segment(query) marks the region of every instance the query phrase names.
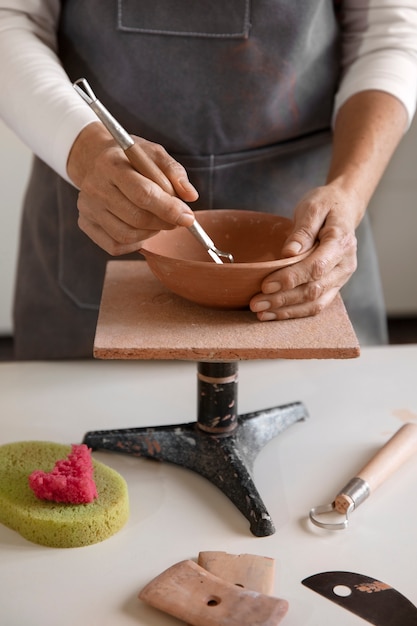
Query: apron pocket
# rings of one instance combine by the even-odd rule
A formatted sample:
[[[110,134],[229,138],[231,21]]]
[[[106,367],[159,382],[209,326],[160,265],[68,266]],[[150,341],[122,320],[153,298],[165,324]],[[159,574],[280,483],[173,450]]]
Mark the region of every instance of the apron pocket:
[[[250,27],[250,0],[229,0],[215,3],[192,0],[176,0],[174,11],[172,0],[160,0],[156,3],[152,0],[138,2],[134,0],[118,0],[117,25],[118,30],[146,34],[217,38],[247,38]]]

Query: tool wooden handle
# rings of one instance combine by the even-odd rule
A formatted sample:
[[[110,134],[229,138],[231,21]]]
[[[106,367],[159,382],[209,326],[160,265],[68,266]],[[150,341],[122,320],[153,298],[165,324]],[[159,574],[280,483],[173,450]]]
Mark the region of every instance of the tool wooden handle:
[[[157,184],[167,193],[171,195],[176,196],[175,190],[169,180],[156,164],[137,143],[135,143],[124,151],[126,155],[133,166],[139,173],[148,178]]]
[[[411,423],[407,423],[398,430],[389,440],[363,468],[358,472],[357,477],[369,486],[370,493],[378,487],[388,478],[404,463],[413,455],[417,452],[417,424]],[[338,512],[345,513],[354,503],[352,498],[342,492],[335,498],[335,507]]]
[[[407,423],[399,429],[366,465],[362,469],[357,475],[369,484],[369,488],[373,491],[398,469],[401,465],[417,452],[417,424]]]
[[[233,584],[227,582],[208,572],[190,559],[176,564],[161,574],[147,585],[139,594],[139,598],[150,605],[184,621],[193,626],[254,626],[276,626],[286,614],[288,609],[288,603],[284,600],[241,588]]]
[[[275,565],[275,561],[273,558],[249,554],[240,554],[236,555],[227,553],[222,551],[204,551],[199,553],[198,560],[199,565],[212,574],[222,579],[239,587],[270,595],[274,593]]]

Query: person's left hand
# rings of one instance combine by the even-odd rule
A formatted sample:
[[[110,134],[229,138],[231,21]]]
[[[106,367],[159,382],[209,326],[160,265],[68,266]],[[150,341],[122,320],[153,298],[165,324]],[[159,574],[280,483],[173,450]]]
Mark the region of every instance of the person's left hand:
[[[279,320],[317,315],[332,301],[341,288],[350,278],[357,266],[355,229],[358,221],[357,216],[364,213],[358,198],[347,194],[334,183],[311,190],[297,205],[294,215],[294,226],[283,247],[283,256],[287,257],[299,254],[309,249],[318,241],[319,245],[307,258],[291,266],[277,270],[264,279],[261,293],[255,295],[250,302],[250,309],[255,312],[260,321]]]

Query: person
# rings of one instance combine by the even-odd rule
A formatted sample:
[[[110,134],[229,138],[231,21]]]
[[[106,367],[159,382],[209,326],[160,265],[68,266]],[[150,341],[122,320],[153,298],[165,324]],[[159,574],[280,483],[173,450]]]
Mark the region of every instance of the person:
[[[23,210],[14,312],[16,359],[83,358],[91,355],[105,266],[109,258],[136,258],[141,241],[161,230],[189,225],[200,208],[238,208],[274,212],[292,217],[295,223],[284,250],[287,257],[310,248],[317,239],[320,244],[307,260],[269,275],[249,306],[261,322],[318,314],[340,290],[361,344],[386,342],[386,322],[376,258],[366,208],[385,168],[414,115],[417,89],[417,3],[386,0],[326,0],[306,2],[299,0],[230,0],[226,3],[188,0],[116,1],[0,0],[0,39],[1,117],[36,154]],[[171,196],[132,167],[121,150],[72,86],[73,80],[86,77],[100,100],[135,138],[172,184],[178,196]]]

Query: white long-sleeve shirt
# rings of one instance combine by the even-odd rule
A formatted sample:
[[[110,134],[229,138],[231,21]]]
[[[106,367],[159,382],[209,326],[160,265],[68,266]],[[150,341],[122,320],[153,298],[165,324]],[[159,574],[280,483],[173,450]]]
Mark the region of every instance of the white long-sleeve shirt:
[[[61,0],[0,0],[0,116],[30,149],[65,179],[69,180],[66,168],[69,152],[77,136],[85,126],[97,119],[89,107],[76,93],[57,56],[56,32]],[[343,0],[342,45],[342,79],[335,99],[334,118],[345,101],[354,94],[369,89],[383,90],[397,97],[405,106],[410,124],[415,112],[417,97],[417,0]]]

